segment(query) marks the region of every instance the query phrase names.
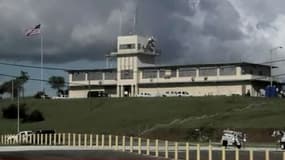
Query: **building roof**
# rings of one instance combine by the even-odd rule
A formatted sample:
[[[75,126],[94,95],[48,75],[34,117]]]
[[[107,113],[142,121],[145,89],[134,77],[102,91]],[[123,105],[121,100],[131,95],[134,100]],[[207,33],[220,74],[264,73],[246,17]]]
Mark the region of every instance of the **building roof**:
[[[75,72],[89,72],[94,71],[92,72],[96,71],[100,72],[101,70],[101,72],[112,71],[117,71],[116,68],[103,68],[99,69],[77,69],[65,70],[65,71],[70,73]]]
[[[176,65],[163,65],[149,66],[139,67],[139,69],[150,69],[167,68],[171,68],[188,67],[206,67],[223,66],[255,66],[266,67],[270,67],[270,65],[259,64],[246,62],[234,62],[232,63],[219,63],[201,64],[194,64]],[[116,71],[116,68],[101,68],[97,69],[81,69],[67,70],[65,71],[70,73],[74,72],[92,72],[96,71],[100,72],[112,71]],[[272,68],[277,68],[276,66],[272,66]]]
[[[246,62],[234,62],[232,63],[217,63],[201,64],[194,64],[178,65],[162,65],[152,66],[138,67],[141,69],[147,69],[164,68],[170,68],[187,67],[206,67],[223,66],[255,66],[266,67],[270,67],[270,65],[258,64]],[[277,68],[276,66],[272,66],[273,68]]]

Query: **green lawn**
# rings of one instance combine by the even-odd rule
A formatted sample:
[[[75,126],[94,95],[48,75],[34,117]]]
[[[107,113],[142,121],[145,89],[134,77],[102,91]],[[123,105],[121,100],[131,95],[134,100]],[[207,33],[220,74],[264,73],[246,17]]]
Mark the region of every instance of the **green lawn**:
[[[42,122],[34,123],[27,123],[21,124],[21,130],[31,130],[52,128],[60,132],[85,132],[108,133],[142,135],[161,134],[161,132],[169,132],[166,134],[172,134],[178,136],[179,132],[186,132],[190,128],[198,128],[202,127],[217,128],[285,128],[285,123],[284,119],[285,111],[285,99],[273,99],[261,98],[241,97],[237,96],[233,97],[222,97],[184,97],[162,98],[105,98],[83,99],[59,100],[45,100],[27,99],[23,100],[27,105],[30,111],[36,109],[40,110],[43,114],[46,120]],[[7,120],[3,119],[1,114],[0,123],[0,132],[16,132],[17,120]],[[11,100],[0,100],[0,108],[6,107],[11,103]]]

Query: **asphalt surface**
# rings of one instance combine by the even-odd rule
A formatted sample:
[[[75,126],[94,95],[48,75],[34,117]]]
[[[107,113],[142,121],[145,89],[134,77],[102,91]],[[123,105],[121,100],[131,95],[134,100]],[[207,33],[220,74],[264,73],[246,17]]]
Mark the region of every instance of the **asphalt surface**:
[[[51,151],[49,150],[46,151],[26,151],[8,152],[4,152],[0,153],[0,160],[37,160],[41,159],[46,160],[76,160],[99,160],[104,159],[108,160],[110,159],[115,160],[119,160],[128,159],[132,160],[142,159],[140,160],[148,159],[152,159],[154,160],[156,158],[140,156],[133,154],[120,152],[108,151],[104,151],[92,150],[94,151],[80,150],[73,151],[67,150],[56,151],[54,150]]]
[[[133,160],[158,160],[162,158],[158,158],[147,156],[139,155],[135,153],[123,152],[117,151],[113,151],[105,149],[100,150],[92,148],[75,147],[55,146],[11,146],[7,147],[0,147],[0,160],[56,160],[110,160],[126,160],[124,159]]]
[[[33,160],[38,159],[49,160],[53,159],[58,160],[63,160],[67,159],[76,160],[96,160],[103,159],[110,160],[137,159],[150,159],[155,160],[160,158],[154,158],[155,152],[153,152],[154,148],[150,147],[152,151],[149,153],[153,156],[146,156],[146,148],[142,148],[142,155],[138,155],[137,152],[138,152],[136,147],[134,147],[133,153],[129,153],[129,147],[126,147],[126,152],[116,151],[112,151],[106,147],[107,148],[93,147],[85,147],[51,146],[0,146],[0,160]],[[270,160],[283,160],[283,151],[279,149],[273,148],[247,148],[239,150],[239,156],[240,160],[250,160],[250,154],[249,150],[253,150],[253,160],[265,160],[265,149],[270,151],[269,156]],[[222,149],[218,147],[214,147],[212,151],[212,160],[222,160]],[[235,148],[227,148],[226,151],[226,160],[235,160]],[[200,156],[200,160],[208,160],[208,147],[201,147]],[[179,159],[185,159],[186,153],[184,147],[179,147],[178,156]],[[196,160],[197,153],[194,146],[189,152],[190,160]],[[169,159],[174,159],[174,148],[171,146],[169,146],[169,154],[168,152]],[[160,146],[159,149],[159,157],[165,157],[164,147]]]

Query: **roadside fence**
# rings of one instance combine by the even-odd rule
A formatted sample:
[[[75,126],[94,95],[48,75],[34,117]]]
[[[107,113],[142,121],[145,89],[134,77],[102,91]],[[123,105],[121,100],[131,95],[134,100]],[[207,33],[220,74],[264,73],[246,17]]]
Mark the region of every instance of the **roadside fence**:
[[[279,159],[281,160],[285,160],[285,152],[266,149],[262,150],[257,150],[249,148],[239,150],[234,148],[227,149],[224,147],[211,145],[203,145],[186,142],[175,142],[164,140],[154,139],[147,139],[139,137],[132,137],[112,135],[96,134],[61,133],[57,133],[55,134],[34,134],[25,136],[25,135],[20,136],[18,135],[4,134],[0,135],[0,145],[4,146],[9,145],[28,145],[51,146],[58,146],[81,147],[86,149],[109,150],[134,153],[136,154],[162,158],[178,160],[182,159],[187,160],[245,160],[275,160]]]

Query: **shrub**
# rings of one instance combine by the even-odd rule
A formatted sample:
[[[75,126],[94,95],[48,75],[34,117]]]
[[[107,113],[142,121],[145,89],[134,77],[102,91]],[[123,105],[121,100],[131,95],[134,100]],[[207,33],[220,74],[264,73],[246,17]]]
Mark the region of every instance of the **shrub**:
[[[34,96],[34,98],[39,99],[41,99],[44,94],[45,96],[45,93],[41,91],[37,92]]]
[[[17,119],[18,115],[17,106],[16,104],[11,104],[7,107],[2,109],[2,114],[3,118],[10,119]],[[22,104],[20,104],[20,117],[21,119],[26,117],[28,115],[26,114],[27,108],[25,106],[27,105],[24,103]]]
[[[23,122],[35,122],[44,121],[44,118],[42,114],[39,110],[34,110],[30,115],[23,119]]]
[[[34,110],[30,113],[32,114],[27,114],[27,112],[28,108],[27,108],[25,103],[21,104],[20,105],[20,119],[22,119],[22,122],[36,122],[43,121],[44,119],[43,114],[38,110]],[[18,115],[18,109],[16,104],[11,104],[7,107],[2,109],[2,117],[8,119],[17,119]]]

